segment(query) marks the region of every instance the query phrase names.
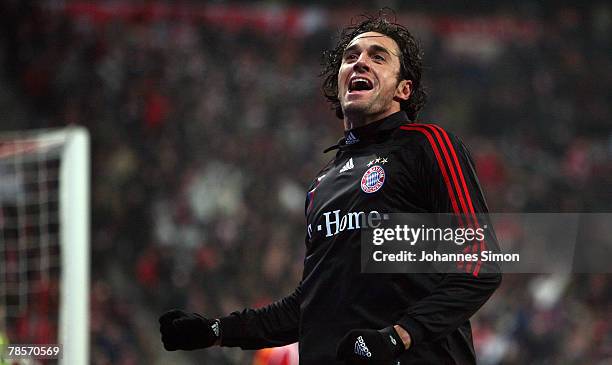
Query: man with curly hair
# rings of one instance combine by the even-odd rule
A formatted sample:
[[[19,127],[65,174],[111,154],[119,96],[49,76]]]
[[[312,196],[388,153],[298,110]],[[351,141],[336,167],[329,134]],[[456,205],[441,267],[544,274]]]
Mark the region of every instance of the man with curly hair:
[[[263,308],[243,310],[218,319],[210,319],[180,310],[169,311],[160,318],[162,340],[167,350],[206,348],[215,345],[255,349],[280,346],[299,341],[300,365],[356,364],[472,364],[476,362],[469,319],[487,300],[501,282],[500,274],[483,271],[480,261],[466,267],[466,273],[404,274],[365,274],[361,272],[360,220],[365,217],[379,219],[381,214],[406,212],[455,213],[478,225],[476,214],[488,212],[468,151],[457,138],[436,125],[413,123],[427,98],[421,84],[422,54],[418,44],[406,28],[380,16],[366,18],[361,22],[344,30],[335,49],[326,53],[323,92],[344,124],[345,137],[326,151],[336,150],[336,155],[316,176],[306,197],[306,252],[302,281],[291,295]],[[476,253],[485,249],[484,241],[465,248]]]

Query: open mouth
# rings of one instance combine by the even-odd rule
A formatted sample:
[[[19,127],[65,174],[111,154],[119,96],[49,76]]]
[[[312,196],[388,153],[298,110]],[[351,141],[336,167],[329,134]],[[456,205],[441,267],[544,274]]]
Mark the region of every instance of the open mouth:
[[[373,89],[373,86],[371,81],[365,78],[361,77],[355,77],[350,80],[349,85],[348,91],[349,93],[362,91],[368,91]]]

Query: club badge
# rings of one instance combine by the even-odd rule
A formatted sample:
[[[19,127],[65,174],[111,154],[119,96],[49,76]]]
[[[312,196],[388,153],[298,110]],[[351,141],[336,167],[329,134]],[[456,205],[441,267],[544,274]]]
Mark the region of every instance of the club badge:
[[[369,168],[364,174],[361,180],[361,189],[366,193],[373,193],[379,190],[383,186],[385,179],[385,171],[380,165],[376,165]]]

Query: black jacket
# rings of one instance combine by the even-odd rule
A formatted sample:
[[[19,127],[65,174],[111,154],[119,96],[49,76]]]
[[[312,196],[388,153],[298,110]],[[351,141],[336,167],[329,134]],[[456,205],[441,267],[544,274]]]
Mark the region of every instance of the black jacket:
[[[472,364],[476,363],[469,319],[487,300],[500,284],[502,275],[480,272],[480,263],[472,264],[467,274],[361,274],[360,233],[351,220],[359,213],[442,212],[458,213],[473,217],[475,213],[487,213],[487,207],[474,170],[474,165],[465,146],[454,136],[435,125],[409,123],[405,112],[398,112],[380,121],[346,132],[344,139],[330,149],[338,149],[335,158],[317,174],[308,192],[306,202],[307,232],[303,279],[292,294],[266,307],[235,312],[221,320],[222,345],[252,349],[280,346],[299,341],[300,365],[336,364],[335,357],[337,343],[350,329],[365,328],[380,329],[398,323],[411,334],[413,344],[399,359],[401,364]],[[474,250],[484,250],[483,245]]]

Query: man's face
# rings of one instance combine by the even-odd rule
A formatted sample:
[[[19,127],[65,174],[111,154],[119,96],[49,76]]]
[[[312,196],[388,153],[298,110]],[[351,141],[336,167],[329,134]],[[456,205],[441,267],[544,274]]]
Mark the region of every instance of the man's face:
[[[408,98],[410,91],[410,82],[405,80],[398,84],[400,68],[399,49],[397,43],[389,37],[376,32],[366,32],[355,37],[348,45],[344,52],[338,76],[338,97],[345,117],[357,116],[369,122],[382,118],[400,110],[400,101]]]

